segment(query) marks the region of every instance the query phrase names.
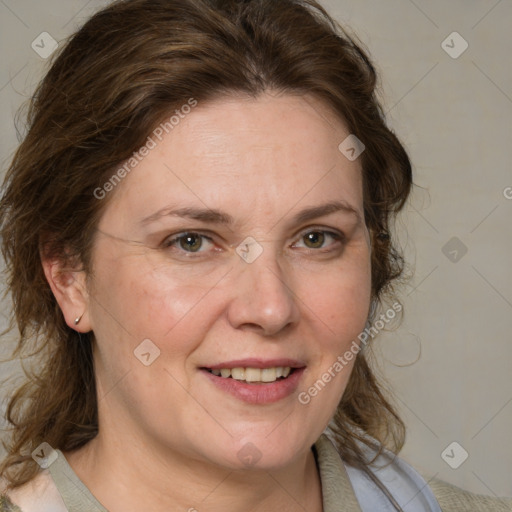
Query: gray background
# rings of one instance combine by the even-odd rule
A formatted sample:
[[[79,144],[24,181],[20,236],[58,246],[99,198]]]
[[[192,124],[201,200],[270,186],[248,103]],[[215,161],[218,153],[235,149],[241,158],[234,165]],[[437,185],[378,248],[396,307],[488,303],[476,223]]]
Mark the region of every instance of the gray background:
[[[510,56],[512,48],[512,3],[508,0],[384,0],[330,0],[323,3],[340,22],[348,24],[370,50],[382,75],[382,95],[390,123],[405,143],[414,162],[416,190],[399,223],[399,233],[413,277],[400,292],[406,314],[399,331],[384,334],[374,345],[382,372],[395,392],[396,402],[408,426],[407,441],[402,456],[427,475],[436,476],[478,493],[512,496],[512,338],[512,277],[511,264],[512,172],[512,76]],[[0,161],[4,171],[17,144],[13,120],[16,110],[30,95],[48,63],[30,47],[44,31],[61,43],[94,11],[109,2],[78,0],[0,0],[0,95],[1,113]],[[12,372],[12,365],[0,365],[2,378]],[[2,337],[1,355],[7,354],[8,337]],[[459,57],[453,59],[464,47],[464,40],[469,46]],[[463,449],[470,455],[462,464]],[[5,306],[0,321],[5,324]]]

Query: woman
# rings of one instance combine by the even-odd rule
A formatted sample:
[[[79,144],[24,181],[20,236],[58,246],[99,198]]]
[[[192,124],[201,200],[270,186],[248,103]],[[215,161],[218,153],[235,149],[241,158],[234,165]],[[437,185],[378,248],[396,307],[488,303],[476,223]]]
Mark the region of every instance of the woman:
[[[114,3],[93,17],[65,46],[34,96],[29,117],[30,128],[7,173],[1,207],[3,249],[20,337],[18,354],[37,350],[40,360],[33,376],[12,396],[7,413],[13,432],[1,470],[5,485],[1,510],[43,511],[306,510],[313,512],[343,510],[512,510],[510,501],[475,496],[441,482],[426,481],[396,456],[403,442],[403,423],[382,393],[366,359],[367,331],[379,317],[392,321],[402,309],[393,296],[392,284],[402,273],[402,260],[390,237],[391,222],[407,199],[412,183],[410,161],[398,140],[386,126],[375,93],[376,74],[367,56],[314,1],[127,0]]]

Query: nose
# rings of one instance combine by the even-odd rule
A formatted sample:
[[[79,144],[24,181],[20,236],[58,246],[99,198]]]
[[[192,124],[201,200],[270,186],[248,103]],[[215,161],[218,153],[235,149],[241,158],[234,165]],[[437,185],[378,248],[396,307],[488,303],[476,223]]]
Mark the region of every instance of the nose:
[[[228,308],[228,319],[233,328],[253,331],[265,336],[270,336],[278,334],[286,328],[298,322],[299,316],[298,299],[292,288],[292,280],[284,274],[274,256],[269,257],[262,255],[255,261],[250,263],[240,260],[240,271],[234,275],[233,296]]]

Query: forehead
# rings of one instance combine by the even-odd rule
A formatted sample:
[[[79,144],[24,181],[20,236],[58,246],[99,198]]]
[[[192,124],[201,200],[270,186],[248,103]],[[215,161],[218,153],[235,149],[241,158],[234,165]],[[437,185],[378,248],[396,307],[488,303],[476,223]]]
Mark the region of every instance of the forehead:
[[[157,209],[172,204],[178,207],[198,206],[215,208],[228,206],[242,213],[244,208],[268,211],[269,215],[283,215],[283,210],[290,210],[298,203],[309,204],[321,201],[347,200],[358,207],[362,207],[362,182],[359,160],[350,161],[339,151],[338,146],[349,134],[344,122],[321,102],[312,96],[274,95],[267,93],[256,98],[233,96],[221,98],[198,105],[159,139],[153,134],[154,147],[121,184],[113,202],[115,207],[130,204],[130,212],[143,218],[151,214]]]
[[[180,155],[182,162],[191,162],[200,158],[213,167],[219,161],[224,164],[235,163],[242,169],[251,170],[255,167],[269,172],[275,169],[274,163],[288,163],[300,170],[300,163],[306,166],[313,164],[317,166],[327,159],[335,160],[339,155],[338,144],[349,134],[344,123],[338,118],[320,101],[310,96],[274,95],[267,93],[255,98],[249,98],[241,96],[227,97],[198,106],[193,113],[185,118],[173,133],[169,134],[166,142],[155,149],[155,159],[160,155],[164,160],[180,147],[186,146],[188,151]]]

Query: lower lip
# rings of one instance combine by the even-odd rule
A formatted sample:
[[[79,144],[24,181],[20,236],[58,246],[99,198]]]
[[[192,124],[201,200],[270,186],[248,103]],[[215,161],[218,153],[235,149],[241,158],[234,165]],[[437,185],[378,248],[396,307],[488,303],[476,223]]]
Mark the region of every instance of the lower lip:
[[[285,398],[295,393],[305,368],[300,368],[293,371],[287,378],[278,380],[271,383],[253,383],[251,384],[231,378],[225,378],[220,376],[216,376],[206,370],[201,370],[210,380],[218,388],[247,403],[254,404],[268,404],[276,402]]]

